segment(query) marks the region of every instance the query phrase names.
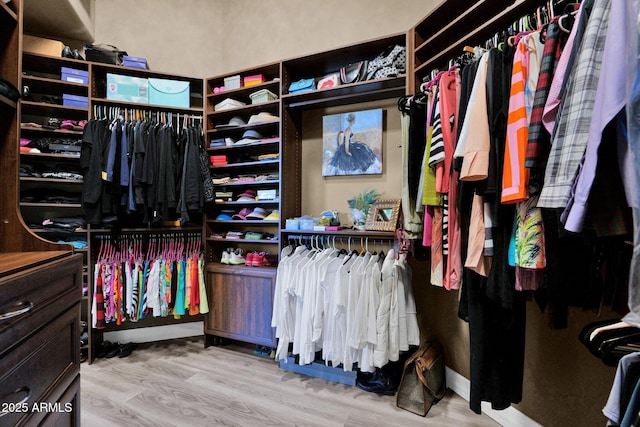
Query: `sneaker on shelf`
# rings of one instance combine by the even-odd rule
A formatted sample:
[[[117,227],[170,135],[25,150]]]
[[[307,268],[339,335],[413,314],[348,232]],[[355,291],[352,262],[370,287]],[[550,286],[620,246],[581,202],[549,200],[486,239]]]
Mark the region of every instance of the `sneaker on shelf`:
[[[230,259],[230,255],[228,251],[229,250],[224,250],[222,253],[220,262],[223,264],[229,264]]]
[[[277,255],[269,253],[266,253],[265,256],[265,266],[276,266],[278,261],[278,259]]]
[[[242,249],[238,248],[235,251],[230,253],[229,260],[229,264],[232,265],[242,265],[246,263],[246,261],[242,254]]]
[[[253,252],[249,252],[248,254],[247,252],[245,259],[245,263],[247,266],[251,266],[253,262],[253,260],[255,253]]]
[[[264,266],[265,264],[265,253],[263,252],[255,252],[252,258],[251,266],[258,267]]]

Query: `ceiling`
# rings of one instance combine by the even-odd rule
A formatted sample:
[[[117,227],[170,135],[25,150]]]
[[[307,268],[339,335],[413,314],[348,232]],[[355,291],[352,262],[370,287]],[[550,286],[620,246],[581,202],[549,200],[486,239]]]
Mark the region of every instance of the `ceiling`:
[[[84,42],[93,42],[95,29],[94,20],[95,0],[24,0],[24,33],[32,34],[63,41],[70,40],[76,40]]]

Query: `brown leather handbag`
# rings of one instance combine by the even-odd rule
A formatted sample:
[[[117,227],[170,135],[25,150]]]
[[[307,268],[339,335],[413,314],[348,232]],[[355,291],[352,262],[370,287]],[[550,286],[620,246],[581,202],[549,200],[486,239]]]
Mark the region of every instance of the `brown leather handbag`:
[[[404,370],[397,394],[397,406],[401,408],[421,416],[426,416],[432,405],[436,403],[443,398],[447,391],[445,375],[445,365],[443,348],[436,338],[427,340],[405,363]]]

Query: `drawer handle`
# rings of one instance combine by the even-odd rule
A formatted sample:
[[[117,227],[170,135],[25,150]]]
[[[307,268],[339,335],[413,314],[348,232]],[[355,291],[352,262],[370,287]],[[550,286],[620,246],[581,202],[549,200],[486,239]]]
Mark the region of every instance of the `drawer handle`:
[[[23,398],[18,402],[12,405],[13,406],[20,408],[30,399],[30,389],[26,385],[15,390],[14,392],[4,396],[5,397],[6,397],[12,394],[26,393],[25,397]],[[7,411],[1,411],[0,413],[0,417],[2,417],[13,412]],[[11,405],[11,403],[8,404]]]
[[[0,313],[0,321],[15,317],[25,313],[31,310],[34,306],[33,302],[29,301],[24,301],[26,302],[21,302],[15,305],[19,307],[18,309],[10,312]]]

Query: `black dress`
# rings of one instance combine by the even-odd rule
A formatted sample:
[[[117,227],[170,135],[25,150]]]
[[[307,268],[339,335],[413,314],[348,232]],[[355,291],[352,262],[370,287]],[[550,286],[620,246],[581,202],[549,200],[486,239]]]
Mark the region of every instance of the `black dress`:
[[[364,172],[376,161],[376,157],[372,150],[365,144],[357,141],[352,141],[354,135],[350,133],[349,140],[349,150],[350,154],[347,154],[344,143],[340,144],[339,145],[329,163],[333,167],[347,173],[352,173],[357,171]]]

